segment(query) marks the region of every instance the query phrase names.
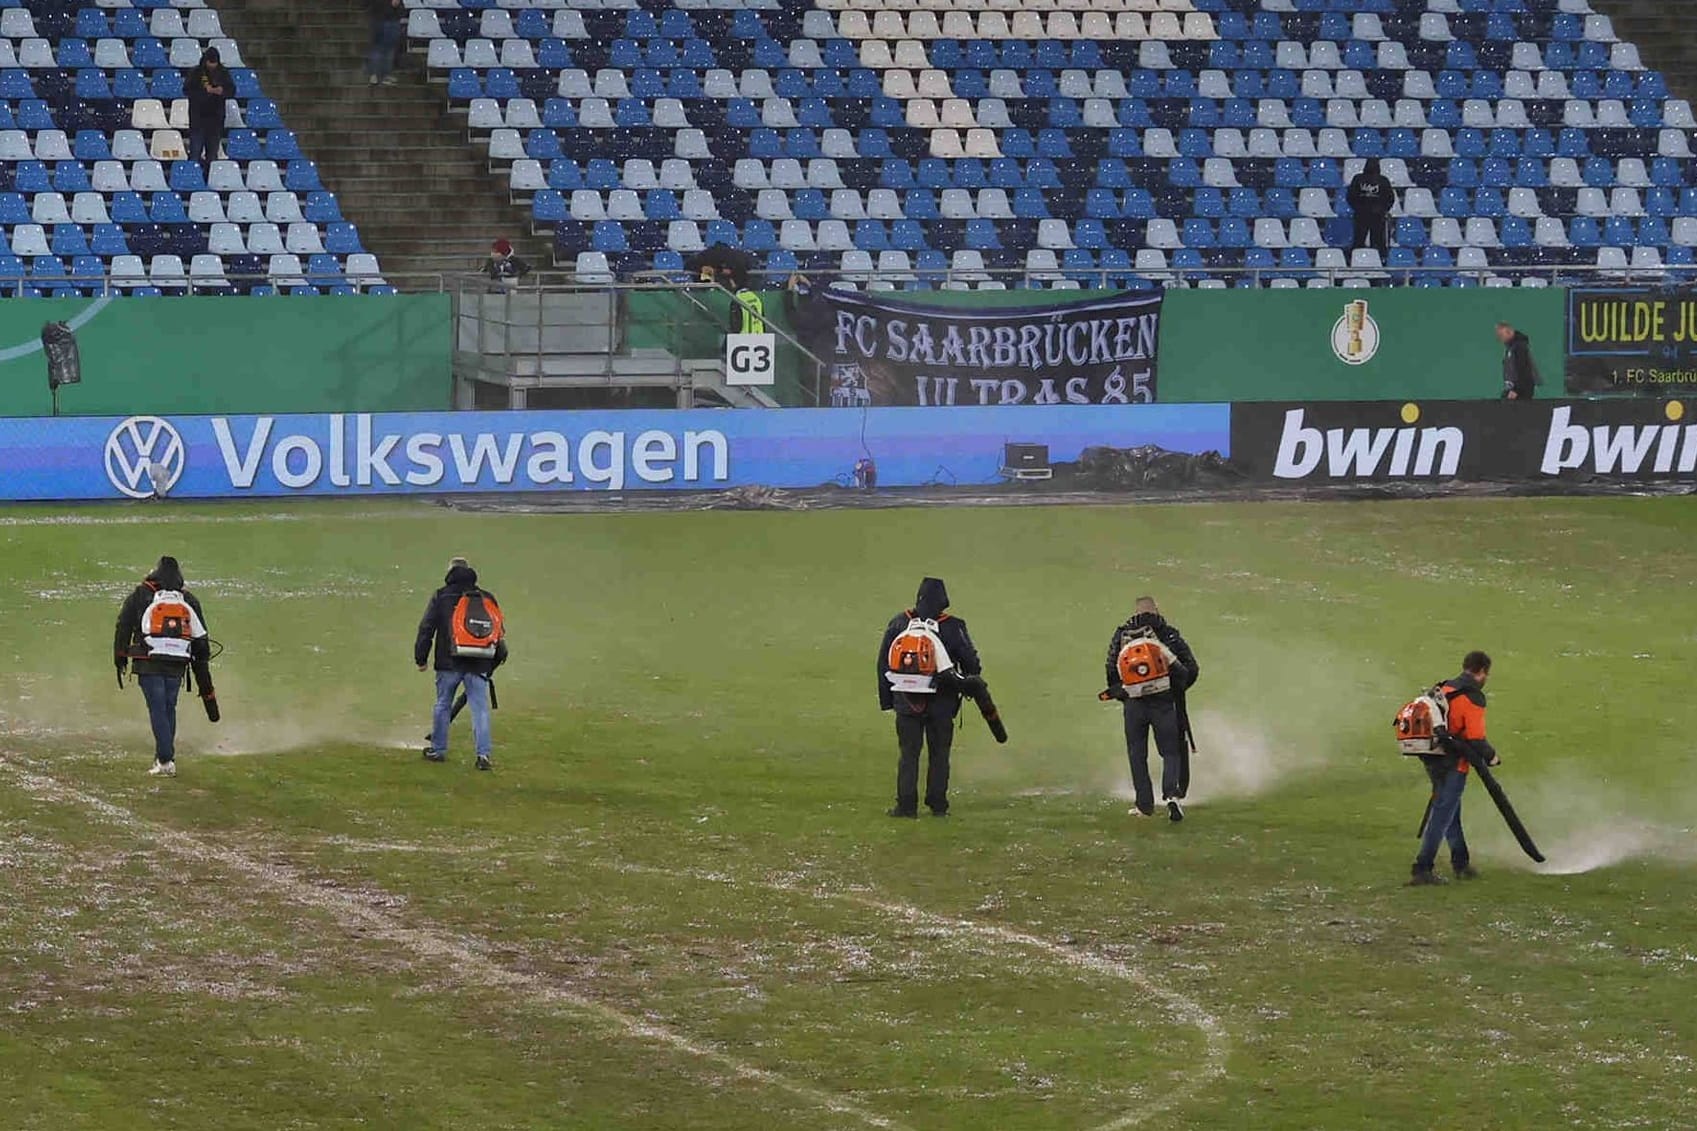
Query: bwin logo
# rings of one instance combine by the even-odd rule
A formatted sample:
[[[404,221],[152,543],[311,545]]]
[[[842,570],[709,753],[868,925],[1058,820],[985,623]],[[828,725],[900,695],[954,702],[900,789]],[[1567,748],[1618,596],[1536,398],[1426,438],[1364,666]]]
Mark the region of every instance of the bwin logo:
[[[1286,411],[1273,474],[1280,479],[1304,479],[1316,474],[1324,460],[1324,474],[1332,478],[1354,478],[1427,476],[1452,477],[1456,474],[1465,440],[1461,429],[1452,427],[1321,429],[1304,426],[1304,409]],[[1405,404],[1400,414],[1405,425],[1414,425],[1420,418],[1419,405]]]
[[[105,467],[109,480],[119,492],[131,498],[144,499],[165,495],[176,483],[184,470],[185,450],[181,436],[169,422],[154,416],[135,416],[122,421],[110,432],[105,445]]]

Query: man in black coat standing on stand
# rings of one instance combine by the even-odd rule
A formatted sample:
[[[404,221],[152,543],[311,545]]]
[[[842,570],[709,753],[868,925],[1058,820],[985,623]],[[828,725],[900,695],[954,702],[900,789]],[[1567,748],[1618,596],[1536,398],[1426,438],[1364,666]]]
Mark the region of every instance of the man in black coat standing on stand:
[[[894,711],[899,752],[896,806],[888,811],[891,817],[908,818],[918,816],[918,763],[922,748],[929,747],[925,803],[934,817],[946,816],[949,808],[948,791],[954,722],[961,704],[961,680],[981,674],[981,662],[963,619],[948,615],[949,597],[942,579],[923,578],[913,607],[892,617],[881,640],[878,658],[878,691],[881,710]]]
[[[189,72],[185,79],[184,88],[189,107],[190,128],[187,143],[187,158],[200,164],[204,173],[218,159],[225,127],[227,101],[235,95],[235,85],[231,73],[222,65],[219,51],[210,48],[205,51],[199,64]]]
[[[1391,182],[1381,174],[1379,159],[1367,159],[1362,172],[1351,179],[1345,196],[1354,216],[1354,229],[1351,250],[1370,248],[1377,249],[1382,257],[1388,253],[1388,223],[1390,214],[1396,202],[1396,191]]]

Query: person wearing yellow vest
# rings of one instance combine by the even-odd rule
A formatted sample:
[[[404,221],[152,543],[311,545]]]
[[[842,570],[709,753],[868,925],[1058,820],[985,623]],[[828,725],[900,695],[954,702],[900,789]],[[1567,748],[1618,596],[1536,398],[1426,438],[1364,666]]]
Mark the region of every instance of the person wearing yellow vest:
[[[731,277],[727,279],[733,299],[730,308],[728,333],[766,333],[763,299],[760,293],[747,287],[745,278]]]

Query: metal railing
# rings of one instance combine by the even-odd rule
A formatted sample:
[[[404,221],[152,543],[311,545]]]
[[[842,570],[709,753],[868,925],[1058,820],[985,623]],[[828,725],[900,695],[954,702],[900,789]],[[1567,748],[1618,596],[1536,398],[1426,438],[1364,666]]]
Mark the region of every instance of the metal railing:
[[[1276,280],[1324,280],[1334,286],[1356,285],[1363,280],[1375,286],[1414,286],[1424,279],[1465,279],[1478,286],[1497,281],[1543,280],[1546,285],[1614,283],[1643,284],[1697,278],[1697,266],[1680,265],[1607,267],[1591,264],[1471,267],[1424,266],[1300,267],[1034,268],[1023,267],[910,269],[903,271],[810,269],[800,272],[812,280],[901,289],[916,281],[933,288],[970,289],[979,282],[996,281],[1007,287],[1038,287],[1069,280],[1081,287],[1111,289],[1138,284],[1192,286],[1212,280],[1268,287]],[[581,279],[571,271],[537,271],[511,282],[496,282],[479,273],[444,271],[384,272],[377,276],[328,275],[303,272],[282,278],[267,274],[186,275],[172,279],[112,274],[54,277],[0,273],[0,297],[32,297],[31,289],[73,288],[88,297],[121,296],[146,286],[205,295],[248,294],[254,286],[267,286],[284,296],[290,286],[347,286],[363,293],[380,284],[408,293],[513,293],[655,290],[677,291],[709,315],[702,298],[721,290],[714,284],[697,282],[678,272],[641,270],[610,281]],[[756,269],[749,275],[769,289],[781,288],[793,272]],[[821,361],[780,327],[769,327],[789,344],[816,362]]]
[[[733,392],[724,386],[722,361],[727,305],[739,301],[717,285],[667,272],[643,271],[613,282],[584,280],[558,272],[537,272],[507,283],[469,275],[453,279],[456,374],[464,381],[498,384],[521,392],[531,388],[602,386],[608,388],[663,385],[677,390],[679,403],[692,400],[697,389],[711,387],[722,397],[767,403],[771,398],[757,392]],[[824,387],[823,361],[771,313],[746,307],[794,355],[786,369],[799,386],[803,403],[818,403]]]
[[[530,407],[532,390],[669,388],[682,408],[693,403],[697,384],[714,384],[710,369],[717,366],[717,321],[705,316],[705,308],[672,298],[681,285],[665,279],[612,283],[579,281],[567,273],[537,272],[515,281],[496,281],[482,275],[462,274],[451,279],[456,400],[460,407],[480,406],[492,390],[510,408]]]
[[[1193,287],[1216,279],[1228,287],[1241,284],[1270,289],[1277,280],[1295,280],[1298,285],[1320,279],[1333,286],[1419,286],[1422,280],[1468,279],[1468,285],[1517,285],[1529,278],[1547,285],[1647,284],[1697,278],[1697,266],[1605,268],[1592,264],[1509,267],[1464,268],[1431,266],[1367,267],[1169,267],[1165,269],[1107,268],[1098,267],[1085,269],[1008,267],[972,269],[913,269],[898,272],[880,271],[808,270],[801,272],[817,284],[852,283],[859,289],[902,289],[918,281],[933,289],[970,290],[982,282],[1000,282],[1004,288],[1056,289],[1049,284],[1069,280],[1084,289],[1126,289],[1127,284]],[[767,287],[783,286],[791,272],[752,271]]]
[[[772,313],[750,306],[735,295],[714,283],[694,281],[673,284],[680,295],[708,317],[716,316],[705,301],[707,295],[721,293],[751,316],[761,321],[765,328],[811,363],[811,377],[810,388],[812,403],[819,404],[824,389],[823,374],[827,363],[794,335],[787,327],[773,319]],[[652,271],[635,273],[632,280],[653,281],[672,281],[676,276],[669,272]],[[769,284],[773,281],[769,272],[750,272]],[[779,283],[787,283],[787,276]],[[809,383],[804,383],[805,390]]]
[[[252,297],[252,289],[259,286],[272,287],[276,296],[287,296],[289,286],[312,286],[320,289],[344,285],[366,294],[375,286],[386,286],[405,293],[446,293],[450,276],[439,272],[387,273],[374,276],[327,275],[304,272],[280,278],[269,274],[190,275],[169,279],[113,274],[52,277],[0,273],[0,298],[31,298],[33,290],[75,289],[81,297],[120,297],[147,287],[206,296],[233,295]]]

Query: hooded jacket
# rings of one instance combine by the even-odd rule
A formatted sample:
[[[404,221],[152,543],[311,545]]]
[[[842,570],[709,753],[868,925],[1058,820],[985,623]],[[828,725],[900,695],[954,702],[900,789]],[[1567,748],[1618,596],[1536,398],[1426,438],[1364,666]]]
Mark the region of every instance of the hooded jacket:
[[[1106,676],[1108,689],[1113,692],[1122,686],[1118,668],[1119,653],[1128,637],[1149,629],[1174,654],[1182,671],[1173,671],[1175,692],[1181,694],[1196,682],[1199,676],[1199,665],[1190,647],[1178,630],[1157,613],[1140,613],[1131,617],[1114,632],[1108,648],[1106,663]]]
[[[1502,363],[1503,393],[1505,399],[1512,391],[1518,399],[1531,399],[1541,379],[1531,352],[1529,337],[1523,332],[1517,330],[1505,346]]]
[[[477,572],[468,565],[454,565],[446,573],[443,586],[432,595],[419,625],[415,642],[414,661],[417,666],[429,663],[434,646],[434,669],[438,671],[462,671],[487,676],[507,660],[507,646],[504,639],[497,645],[497,655],[491,659],[457,657],[452,654],[452,615],[460,597],[468,593],[482,593],[494,601],[494,594],[479,588]]]
[[[947,614],[949,599],[945,584],[941,579],[927,577],[921,581],[914,606],[898,614],[889,621],[880,646],[877,661],[878,701],[882,710],[894,710],[899,703],[906,710],[916,713],[928,711],[935,716],[952,717],[958,711],[961,697],[959,690],[946,684],[932,695],[908,695],[894,692],[885,676],[889,671],[889,651],[896,638],[914,618],[936,621],[938,634],[954,665],[954,670],[963,676],[981,675],[981,662],[964,620]]]
[[[1463,774],[1469,771],[1469,755],[1477,756],[1487,766],[1497,762],[1496,752],[1486,736],[1486,697],[1482,687],[1474,676],[1465,671],[1440,686],[1448,702],[1447,728],[1449,736],[1449,755],[1436,757],[1442,760],[1447,757],[1455,760],[1457,769]]]
[[[184,89],[189,105],[191,124],[196,128],[221,128],[225,122],[226,104],[235,93],[233,76],[229,70],[220,64],[215,71],[203,60],[187,72],[184,81]],[[214,93],[214,87],[224,93]]]
[[[1352,178],[1345,195],[1352,211],[1367,216],[1383,217],[1389,214],[1396,202],[1395,186],[1380,172],[1377,161],[1370,161],[1361,173]]]
[[[145,659],[147,648],[142,635],[142,618],[157,593],[163,590],[179,592],[205,625],[206,618],[198,598],[186,588],[180,565],[174,557],[165,556],[127,598],[120,609],[115,627],[114,655],[121,668],[127,662],[136,675],[183,675],[186,665],[180,661]],[[195,680],[203,695],[210,693],[212,688],[209,666],[210,642],[208,638],[191,641],[191,655],[187,667],[192,669]]]

